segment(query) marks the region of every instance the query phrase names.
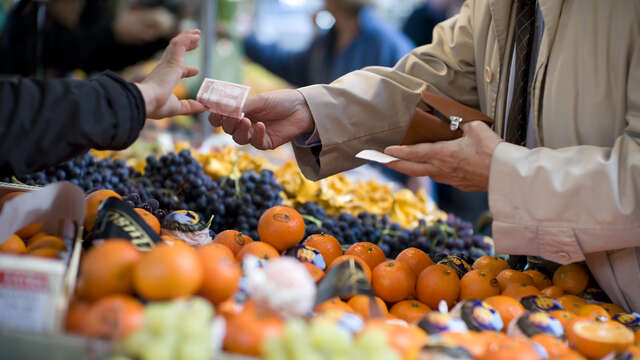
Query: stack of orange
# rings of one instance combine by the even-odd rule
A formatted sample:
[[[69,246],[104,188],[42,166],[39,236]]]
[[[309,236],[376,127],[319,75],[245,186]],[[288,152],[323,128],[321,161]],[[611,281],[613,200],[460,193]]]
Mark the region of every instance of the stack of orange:
[[[17,255],[24,255],[56,259],[60,257],[61,253],[67,250],[67,247],[64,242],[60,237],[42,232],[38,232],[24,241],[23,238],[16,233],[0,245],[0,253],[3,253]]]

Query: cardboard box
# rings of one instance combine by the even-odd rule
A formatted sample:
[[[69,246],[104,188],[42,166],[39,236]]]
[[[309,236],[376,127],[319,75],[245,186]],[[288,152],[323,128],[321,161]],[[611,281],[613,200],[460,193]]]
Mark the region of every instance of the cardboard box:
[[[37,222],[44,223],[43,231],[63,237],[68,249],[61,259],[50,259],[21,255],[0,254],[0,328],[24,331],[34,333],[57,333],[63,331],[68,302],[74,290],[82,246],[82,225],[85,208],[83,189],[68,183],[55,184],[43,188],[1,183],[0,188],[0,196],[13,191],[24,191],[28,193],[6,203],[0,215],[0,242],[24,226]]]

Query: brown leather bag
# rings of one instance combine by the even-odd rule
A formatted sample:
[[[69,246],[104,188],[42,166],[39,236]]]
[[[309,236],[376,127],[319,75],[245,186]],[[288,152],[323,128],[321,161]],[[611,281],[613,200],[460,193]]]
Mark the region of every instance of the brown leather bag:
[[[463,135],[460,125],[467,122],[479,120],[484,122],[492,127],[494,120],[477,110],[450,99],[440,96],[428,91],[424,91],[418,104],[402,144],[405,145],[451,140],[461,137]]]

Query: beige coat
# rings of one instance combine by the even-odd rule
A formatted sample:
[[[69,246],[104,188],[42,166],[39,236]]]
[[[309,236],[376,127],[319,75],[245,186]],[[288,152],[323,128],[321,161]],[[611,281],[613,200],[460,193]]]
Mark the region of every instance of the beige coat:
[[[500,144],[494,154],[490,171],[489,201],[494,220],[493,230],[498,252],[535,255],[562,263],[586,260],[599,283],[615,302],[629,309],[640,311],[640,84],[640,0],[539,0],[545,26],[533,82],[532,107],[537,138],[542,147],[532,150],[506,143]],[[306,177],[317,179],[360,165],[353,155],[365,148],[381,149],[401,141],[422,90],[426,89],[440,93],[479,109],[496,120],[496,132],[502,135],[513,30],[513,0],[467,0],[459,15],[440,24],[435,30],[433,43],[416,49],[393,68],[372,67],[351,73],[328,85],[316,85],[300,89],[310,106],[323,146],[318,158],[305,148],[295,147],[297,159]]]

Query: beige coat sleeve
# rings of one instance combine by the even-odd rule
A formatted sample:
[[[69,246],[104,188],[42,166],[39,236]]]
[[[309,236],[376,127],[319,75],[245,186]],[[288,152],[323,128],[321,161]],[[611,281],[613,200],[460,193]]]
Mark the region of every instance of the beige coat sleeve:
[[[561,263],[573,262],[583,260],[585,254],[640,246],[640,46],[636,46],[631,59],[627,84],[626,115],[627,126],[623,134],[617,138],[612,147],[580,146],[557,149],[540,148],[532,150],[506,143],[499,144],[493,155],[490,175],[489,194],[490,208],[494,217],[493,236],[504,240],[497,243],[497,251],[504,253],[536,255]]]
[[[458,15],[440,24],[434,29],[433,43],[416,49],[406,56],[393,68],[371,67],[347,74],[329,85],[314,85],[299,89],[310,107],[323,148],[317,157],[309,148],[293,146],[300,167],[306,177],[315,180],[362,165],[362,161],[355,158],[355,154],[364,149],[383,150],[386,146],[399,144],[404,136],[422,91],[426,89],[452,97],[471,106],[478,107],[475,77],[474,52],[472,37],[472,11],[473,1],[466,1]]]

